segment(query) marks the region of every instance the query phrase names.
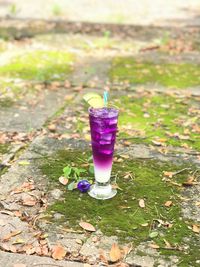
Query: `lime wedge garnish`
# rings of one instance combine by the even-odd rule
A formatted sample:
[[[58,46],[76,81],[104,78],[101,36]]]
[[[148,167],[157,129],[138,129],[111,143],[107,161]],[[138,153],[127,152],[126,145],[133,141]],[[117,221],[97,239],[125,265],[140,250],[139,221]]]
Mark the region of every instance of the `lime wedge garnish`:
[[[86,93],[83,97],[83,99],[87,102],[92,98],[102,98],[99,94],[95,93]]]
[[[98,108],[102,108],[104,106],[103,99],[99,98],[91,98],[88,102],[88,103],[91,107]]]
[[[84,95],[83,98],[90,106],[96,108],[100,108],[104,106],[104,103],[102,97],[96,93],[88,93]]]

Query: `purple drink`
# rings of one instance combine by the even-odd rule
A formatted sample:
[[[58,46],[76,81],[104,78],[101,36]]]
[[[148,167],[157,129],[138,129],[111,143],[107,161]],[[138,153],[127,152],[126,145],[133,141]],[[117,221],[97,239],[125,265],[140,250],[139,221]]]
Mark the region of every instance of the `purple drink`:
[[[109,183],[111,174],[112,164],[113,155],[117,129],[118,114],[118,110],[114,108],[109,108],[103,107],[105,108],[89,108],[89,115],[91,134],[92,149],[93,153],[93,157],[95,176],[95,180],[100,187],[101,183],[103,190],[103,184]],[[111,190],[111,185],[108,189]],[[98,197],[101,198],[103,197]]]

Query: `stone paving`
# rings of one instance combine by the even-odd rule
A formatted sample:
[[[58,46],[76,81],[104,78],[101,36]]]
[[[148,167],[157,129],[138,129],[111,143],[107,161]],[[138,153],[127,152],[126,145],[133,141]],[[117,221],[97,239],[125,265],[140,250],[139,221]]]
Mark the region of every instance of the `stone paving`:
[[[116,57],[134,57],[135,62],[153,62],[153,64],[193,64],[199,72],[200,55],[197,40],[200,33],[198,29],[184,29],[185,42],[178,43],[180,34],[173,35],[176,29],[169,30],[170,34],[165,41],[162,33],[152,29],[149,40],[145,29],[140,31],[140,38],[120,38],[120,27],[113,36],[75,33],[37,35],[31,39],[27,38],[13,41],[5,40],[0,43],[2,47],[0,73],[1,78],[0,101],[0,180],[0,265],[9,267],[54,266],[109,266],[173,267],[199,266],[200,260],[198,253],[200,246],[199,238],[200,226],[199,197],[200,193],[199,176],[200,150],[198,145],[200,92],[200,83],[195,86],[189,85],[183,88],[171,88],[155,82],[134,84],[122,75],[118,81],[112,79],[109,72]],[[171,198],[178,194],[175,205],[181,208],[180,218],[175,217],[167,224],[172,225],[178,220],[183,221],[187,228],[178,244],[171,244],[171,240],[165,239],[165,233],[162,228],[166,220],[158,206],[157,222],[145,223],[136,227],[134,221],[132,226],[136,233],[146,227],[158,230],[162,245],[157,237],[146,236],[136,242],[135,237],[130,235],[128,228],[124,240],[120,235],[120,228],[108,236],[97,222],[95,233],[89,233],[78,226],[78,220],[70,225],[71,215],[50,209],[60,200],[67,205],[73,205],[66,202],[66,191],[58,182],[59,174],[53,182],[49,175],[43,172],[42,166],[49,163],[49,169],[53,170],[51,164],[59,164],[60,158],[54,159],[60,151],[79,153],[84,160],[90,148],[90,141],[87,114],[87,107],[83,104],[82,96],[87,92],[102,92],[102,88],[110,89],[111,99],[125,101],[127,95],[129,99],[126,106],[120,106],[120,113],[129,117],[124,117],[127,121],[126,127],[120,122],[114,165],[123,167],[126,161],[145,163],[154,160],[157,167],[168,163],[167,174],[163,181],[173,183]],[[70,71],[61,69],[61,77],[54,75],[51,79],[33,80],[30,76],[24,77],[19,62],[5,69],[6,62],[15,57],[19,51],[46,51],[46,59],[52,55],[47,53],[57,50],[61,53],[70,53],[72,59],[63,63],[73,67]],[[139,124],[133,124],[134,112],[149,129],[154,122],[146,122],[156,111],[149,104],[153,98],[166,98],[166,103],[162,103],[161,118],[156,127],[166,119],[165,109],[173,108],[178,103],[189,109],[181,117],[178,111],[171,123],[175,123],[179,119],[183,119],[184,126],[183,133],[176,133],[166,124],[157,137],[153,132],[147,137],[143,129],[139,129]],[[119,263],[110,261],[110,249],[117,242],[124,254]],[[66,251],[65,260],[55,261],[52,257],[52,251],[59,243]],[[129,106],[137,106],[136,100],[142,98],[146,100],[138,104],[142,107],[142,115],[136,110],[130,110]],[[193,176],[187,182],[187,187],[183,188],[181,180]],[[162,131],[169,132],[170,129],[175,136],[169,136]],[[192,50],[185,45],[189,40],[192,44]],[[177,145],[172,145],[170,138],[178,141]],[[171,37],[176,35],[174,43],[170,46]],[[148,75],[149,70],[143,68],[141,72]],[[180,172],[180,178],[169,180]],[[76,195],[80,199],[85,199],[84,195]],[[66,158],[67,164],[75,161]],[[168,96],[172,102],[169,108]],[[19,17],[23,16],[23,7]],[[132,27],[133,35],[138,36],[135,32]],[[40,63],[36,69],[42,69]],[[126,68],[132,68],[126,63]],[[26,67],[31,72],[33,68]],[[18,77],[12,77],[16,72]],[[181,187],[179,193],[175,190]],[[164,175],[161,169],[160,176]],[[88,218],[83,216],[80,220]],[[148,109],[153,109],[151,114]],[[58,68],[60,63],[56,61]],[[175,235],[180,233],[176,230]],[[190,259],[189,264],[186,257]]]

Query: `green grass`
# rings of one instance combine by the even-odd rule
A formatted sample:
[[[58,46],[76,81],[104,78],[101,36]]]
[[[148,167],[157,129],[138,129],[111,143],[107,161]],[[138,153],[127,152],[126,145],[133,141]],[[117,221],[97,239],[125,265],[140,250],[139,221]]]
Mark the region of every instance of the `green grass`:
[[[119,137],[132,137],[134,142],[144,142],[148,144],[152,143],[152,140],[163,139],[167,139],[163,142],[169,145],[176,146],[180,146],[184,143],[195,149],[200,150],[200,141],[198,132],[194,132],[193,127],[198,125],[199,118],[198,115],[198,107],[196,102],[189,102],[192,100],[180,99],[165,94],[150,96],[152,95],[142,96],[138,95],[138,97],[128,96],[122,97],[114,103],[122,109],[119,118]],[[177,133],[183,138],[182,136],[189,136],[189,140],[182,140],[175,136],[170,137],[168,133],[173,134]],[[142,133],[142,136],[147,137],[144,139],[134,139],[134,135],[138,135],[137,131]],[[188,111],[196,108],[196,113],[190,112]],[[149,117],[145,117],[146,112]],[[183,126],[185,122],[188,126]],[[188,133],[184,133],[187,129]]]
[[[198,244],[195,244],[196,236],[188,227],[193,222],[184,222],[181,213],[180,200],[178,196],[182,190],[162,180],[163,175],[163,171],[175,171],[187,166],[176,166],[169,163],[164,163],[151,160],[146,161],[138,160],[127,160],[121,163],[114,163],[113,170],[113,174],[118,174],[117,182],[122,191],[118,190],[117,196],[111,200],[103,201],[93,199],[86,194],[82,194],[75,189],[73,192],[65,190],[65,186],[60,186],[64,191],[64,201],[58,201],[47,209],[49,213],[58,212],[63,214],[64,218],[54,223],[60,224],[68,222],[68,227],[79,229],[78,223],[82,220],[92,223],[96,228],[101,230],[106,235],[116,235],[124,242],[133,242],[134,246],[144,241],[151,240],[149,234],[153,231],[158,232],[158,236],[152,239],[160,246],[164,248],[164,238],[174,246],[184,246],[183,238],[190,236],[194,243],[188,244],[192,246],[186,251],[168,251],[161,249],[161,253],[165,255],[172,254],[180,256],[184,263],[194,263],[198,256]],[[42,162],[40,168],[42,172],[52,181],[52,188],[59,187],[58,176],[62,176],[62,168],[68,164],[75,164],[75,166],[81,167],[82,163],[81,159],[87,159],[91,152],[84,153],[81,151],[68,151],[64,150],[59,152],[50,158]],[[188,173],[183,173],[178,175],[176,181],[180,183],[188,178]],[[171,228],[163,226],[159,226],[158,220],[173,223]],[[145,199],[145,208],[140,208],[138,204],[139,199]],[[173,201],[173,206],[169,208],[165,207],[164,203],[169,200]],[[123,178],[127,172],[131,172],[134,178]],[[147,222],[149,226],[141,226]],[[179,265],[183,267],[188,265]],[[88,176],[88,179],[92,178]]]
[[[124,81],[128,81],[134,84],[157,84],[162,85],[167,87],[178,88],[185,88],[195,86],[200,86],[200,65],[191,64],[187,63],[173,64],[166,63],[156,64],[152,62],[141,62],[137,61],[133,58],[126,58],[118,57],[113,60],[111,68],[109,74],[111,80]]]
[[[19,78],[27,80],[47,81],[56,80],[62,80],[66,79],[68,74],[72,71],[71,63],[74,59],[73,55],[67,52],[51,51],[36,51],[24,53],[24,55],[18,56],[12,59],[10,63],[2,66],[0,66],[0,76],[6,77]]]

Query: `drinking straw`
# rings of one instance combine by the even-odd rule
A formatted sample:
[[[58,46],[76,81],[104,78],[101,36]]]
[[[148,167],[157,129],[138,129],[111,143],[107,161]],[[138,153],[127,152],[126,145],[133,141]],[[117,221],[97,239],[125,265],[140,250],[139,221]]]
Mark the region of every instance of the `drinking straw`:
[[[107,107],[108,103],[108,92],[106,91],[104,91],[103,96],[104,102],[104,106]]]

